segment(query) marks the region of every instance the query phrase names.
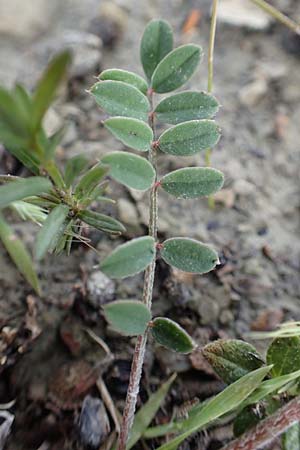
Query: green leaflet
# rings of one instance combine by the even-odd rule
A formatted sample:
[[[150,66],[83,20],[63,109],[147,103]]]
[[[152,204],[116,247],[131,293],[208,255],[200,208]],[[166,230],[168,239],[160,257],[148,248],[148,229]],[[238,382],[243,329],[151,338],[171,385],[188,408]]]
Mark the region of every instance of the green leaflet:
[[[153,137],[153,133],[151,129],[148,125],[141,121],[137,119],[128,118],[120,117],[116,117],[108,119],[104,122],[104,125],[113,135],[127,146],[140,151],[144,152],[149,151]]]
[[[195,154],[200,151],[215,146],[219,140],[220,136],[220,130],[214,121],[208,120],[192,120],[194,121],[185,122],[175,126],[165,131],[160,137],[158,142],[160,150],[166,153],[178,156],[187,156]]]
[[[0,238],[9,255],[20,272],[27,281],[37,293],[39,295],[41,294],[40,289],[38,278],[36,273],[34,269],[34,265],[31,257],[29,253],[25,247],[23,243],[17,236],[10,227],[5,221],[0,213]]]
[[[166,263],[183,271],[193,273],[206,273],[214,269],[218,262],[218,255],[212,248],[195,240],[187,238],[172,238],[163,242],[161,252],[161,256]]]
[[[282,449],[285,450],[299,450],[300,446],[300,427],[299,423],[296,423],[290,427],[282,436]]]
[[[27,197],[38,195],[49,192],[51,190],[52,186],[51,182],[48,179],[40,177],[29,177],[29,178],[12,181],[0,187],[0,209],[8,206],[12,202],[17,200],[21,200]]]
[[[274,339],[268,349],[267,354],[267,364],[273,364],[272,375],[275,377],[288,374],[296,370],[300,369],[300,336],[295,336],[293,337],[286,337]]]
[[[65,182],[67,187],[70,187],[73,183],[74,181],[88,165],[88,159],[83,155],[76,155],[67,161],[65,170],[64,179]]]
[[[172,30],[170,26],[167,21],[161,20],[153,20],[148,23],[145,29],[142,38],[140,48],[140,56],[144,71],[148,79],[150,80],[153,73],[160,61],[172,50],[173,46],[173,34]]]
[[[179,169],[166,175],[161,179],[160,184],[165,191],[179,199],[186,199],[207,196],[215,193],[223,187],[224,177],[220,171],[212,168],[193,167],[187,168]]]
[[[19,138],[28,138],[29,136],[28,114],[27,113],[19,102],[13,94],[0,86],[0,120],[1,128],[3,127],[5,129],[11,134],[15,135]]]
[[[247,373],[256,369],[265,364],[262,358],[253,346],[244,341],[232,339],[221,339],[208,344],[203,349],[203,354],[215,371],[226,384],[230,384],[243,376]]]
[[[124,226],[120,222],[113,218],[103,214],[98,213],[93,211],[86,210],[81,212],[77,215],[80,219],[89,225],[97,229],[108,233],[115,234],[120,234],[126,230]]]
[[[143,78],[136,74],[132,72],[124,70],[116,69],[107,69],[109,70],[105,70],[99,75],[99,79],[103,81],[107,80],[111,80],[124,82],[131,85],[135,87],[139,90],[144,94],[147,94],[148,85],[147,83]]]
[[[112,278],[123,278],[134,275],[144,270],[153,260],[155,256],[155,242],[153,238],[149,236],[145,236],[143,237],[137,238],[117,247],[111,254],[104,259],[100,265],[100,269],[108,276]]]
[[[268,373],[270,370],[271,366],[263,367],[247,374],[229,386],[211,400],[207,402],[205,406],[199,409],[199,411],[191,417],[181,422],[181,428],[184,432],[167,443],[159,447],[157,450],[173,450],[177,449],[178,445],[195,432],[198,431],[210,423],[227,413],[237,408],[260,384],[263,379]]]
[[[101,163],[98,163],[83,175],[76,186],[74,194],[78,199],[82,199],[90,196],[94,190],[99,184],[103,179],[109,171],[109,167]]]
[[[195,347],[195,344],[192,339],[184,329],[182,329],[180,325],[173,321],[167,318],[159,317],[153,320],[151,326],[151,332],[154,338],[157,342],[163,346],[176,352],[187,354],[193,351]]]
[[[155,115],[160,122],[171,124],[176,124],[187,121],[203,119],[209,119],[215,116],[219,108],[219,104],[215,97],[204,92],[190,91],[186,91],[175,94],[164,99],[155,107]]]
[[[150,105],[148,99],[142,92],[132,85],[119,81],[112,81],[108,80],[106,81],[101,81],[95,84],[91,89],[91,93],[100,107],[109,114],[113,116],[121,116],[135,118],[143,121],[147,121],[150,109]]]
[[[66,75],[67,69],[71,61],[71,56],[68,51],[64,51],[53,58],[39,82],[32,99],[33,103],[32,110],[32,119],[34,130],[38,127],[41,122],[43,117],[52,102],[58,86]]]
[[[134,300],[119,300],[107,304],[103,307],[104,315],[106,319],[116,331],[126,336],[134,336],[143,334],[145,331],[151,318],[151,313],[145,304],[140,301]]]
[[[201,47],[193,44],[186,44],[188,45],[183,45],[175,49],[164,57],[164,58],[157,66],[152,76],[151,82],[151,86],[154,91],[158,93],[166,93],[174,90],[180,87],[188,81],[194,73],[202,57],[203,53]]]
[[[69,207],[65,205],[60,204],[53,209],[48,216],[39,232],[37,236],[36,243],[35,254],[37,259],[39,260],[43,258],[48,249],[53,248],[56,242],[62,233],[62,228],[68,215],[69,211]]]
[[[166,382],[162,384],[158,390],[155,393],[151,394],[148,400],[140,409],[135,415],[134,420],[126,450],[130,450],[140,438],[144,433],[152,421],[164,400],[168,392],[171,385],[176,378],[176,374],[173,374]]]
[[[130,188],[143,191],[149,189],[155,181],[155,171],[152,165],[144,158],[136,155],[123,152],[113,152],[103,157],[102,162],[110,166],[110,175],[117,181]]]

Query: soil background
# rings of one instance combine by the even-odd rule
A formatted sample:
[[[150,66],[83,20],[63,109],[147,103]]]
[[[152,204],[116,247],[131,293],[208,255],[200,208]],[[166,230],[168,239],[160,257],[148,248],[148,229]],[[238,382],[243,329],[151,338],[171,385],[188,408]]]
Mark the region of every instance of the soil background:
[[[154,314],[167,316],[176,320],[192,335],[199,346],[220,337],[245,337],[250,330],[268,330],[287,319],[300,320],[300,285],[299,194],[300,40],[284,27],[265,18],[258,9],[248,11],[250,0],[220,0],[223,9],[218,23],[214,63],[214,93],[223,105],[216,118],[222,129],[222,139],[212,153],[212,166],[225,172],[224,190],[216,197],[216,207],[213,211],[208,208],[206,199],[181,201],[159,192],[159,236],[161,240],[173,236],[189,236],[211,244],[219,251],[221,264],[214,272],[204,276],[193,276],[172,270],[159,260],[154,295]],[[111,182],[110,196],[117,200],[116,206],[105,206],[105,211],[119,217],[127,227],[126,235],[116,239],[91,230],[85,230],[98,254],[79,243],[75,244],[70,257],[49,255],[38,267],[44,297],[37,298],[16,270],[0,245],[0,298],[1,354],[0,404],[15,402],[7,406],[15,418],[4,448],[10,450],[58,450],[86,448],[84,431],[79,418],[83,400],[89,393],[95,401],[100,395],[94,380],[89,382],[91,370],[100,359],[103,363],[97,374],[103,380],[116,407],[122,411],[135,339],[120,338],[108,327],[101,315],[101,304],[116,298],[140,298],[143,279],[139,276],[116,282],[107,279],[98,269],[99,260],[119,243],[147,232],[147,196],[123,188]],[[83,153],[96,163],[107,151],[125,149],[100,125],[105,116],[86,91],[94,82],[100,70],[113,67],[142,72],[139,60],[139,43],[145,24],[152,18],[166,18],[174,28],[176,45],[192,42],[202,45],[206,54],[199,70],[185,88],[205,90],[207,83],[207,55],[209,31],[210,1],[175,0],[153,1],[132,0],[104,1],[55,0],[50,3],[45,0],[0,0],[0,83],[10,87],[19,80],[32,89],[51,55],[60,49],[72,46],[75,59],[68,82],[47,117],[47,129],[51,132],[65,122],[68,129],[58,155],[62,165],[68,157]],[[153,424],[165,423],[175,414],[183,414],[186,403],[204,399],[220,391],[223,386],[204,361],[199,350],[188,356],[180,356],[155,346],[150,339],[139,400],[139,407],[174,371],[179,374]],[[231,425],[222,425],[188,441],[182,449],[220,448],[232,435]],[[160,175],[183,166],[204,165],[204,154],[190,158],[177,158],[159,155],[158,162]],[[37,227],[9,216],[10,221],[29,247],[33,246]],[[1,147],[0,172],[26,175],[26,171]],[[271,3],[300,21],[300,3],[296,0],[277,0]],[[108,445],[106,411],[99,407],[96,429],[101,430],[103,445]],[[86,328],[97,334],[109,347],[114,359],[109,361],[102,348],[85,332]],[[160,441],[146,441],[135,448],[155,449]],[[74,377],[77,383],[86,380],[84,389],[74,394]],[[196,16],[195,23],[186,21]],[[229,13],[233,5],[234,19]],[[109,416],[111,430],[115,426]],[[262,351],[264,343],[257,342]],[[84,405],[88,416],[89,405]]]

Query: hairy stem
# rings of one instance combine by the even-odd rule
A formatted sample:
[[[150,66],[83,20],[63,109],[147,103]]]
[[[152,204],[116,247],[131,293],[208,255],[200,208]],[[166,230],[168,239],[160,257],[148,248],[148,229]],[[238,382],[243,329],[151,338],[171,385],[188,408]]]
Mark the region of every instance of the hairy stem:
[[[207,89],[208,93],[211,93],[213,88],[213,64],[214,56],[215,38],[216,32],[217,14],[218,0],[213,0],[211,17],[210,34],[209,42],[208,61],[208,80]],[[206,166],[210,168],[211,162],[211,148],[206,150],[205,158]],[[209,208],[213,209],[215,205],[213,196],[209,196],[208,202]]]
[[[132,426],[136,406],[145,354],[148,330],[146,330],[145,333],[137,338],[132,364],[129,382],[121,426],[118,446],[118,450],[125,450],[129,435],[130,430]],[[143,294],[143,301],[151,311],[153,289],[156,263],[156,257],[154,257],[153,261],[148,267],[145,272]],[[157,191],[156,180],[150,192],[149,223],[149,235],[153,237],[156,241],[157,235],[157,218],[158,214],[157,201]],[[149,152],[149,159],[156,171],[156,151],[154,145]],[[154,134],[155,130],[153,114],[149,113],[149,124],[152,129]],[[148,95],[149,101],[151,105],[151,110],[153,110],[153,91],[149,88]]]
[[[289,28],[294,32],[299,35],[300,35],[300,24],[294,21],[282,13],[277,9],[268,3],[264,0],[250,0],[259,7],[278,21]]]
[[[244,434],[239,438],[233,441],[220,450],[253,450],[262,448],[273,441],[277,437],[287,430],[292,425],[300,421],[300,397],[296,397],[275,413],[262,421],[255,427]]]

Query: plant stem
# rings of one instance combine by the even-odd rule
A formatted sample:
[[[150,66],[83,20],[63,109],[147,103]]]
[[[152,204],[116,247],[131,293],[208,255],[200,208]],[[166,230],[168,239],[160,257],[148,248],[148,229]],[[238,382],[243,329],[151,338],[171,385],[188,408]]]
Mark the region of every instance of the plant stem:
[[[259,7],[278,21],[280,22],[289,28],[294,32],[299,35],[300,35],[300,24],[294,21],[282,13],[277,9],[268,3],[264,0],[250,0]]]
[[[117,450],[125,450],[134,418],[134,416],[139,389],[146,348],[148,330],[147,329],[143,335],[138,336],[134,352],[129,382],[121,426]],[[151,311],[153,289],[156,263],[156,256],[155,254],[153,261],[147,268],[145,272],[143,294],[143,302]],[[157,176],[155,182],[150,192],[149,223],[149,235],[153,237],[156,241],[157,237],[157,218],[158,214],[157,201],[157,185],[156,187]],[[150,149],[148,158],[156,171],[156,151],[154,146]],[[155,135],[155,130],[153,114],[149,113],[149,125]],[[153,91],[149,88],[148,96],[151,107],[153,111]]]
[[[213,88],[213,68],[214,52],[215,40],[216,30],[217,14],[218,0],[213,0],[211,16],[210,33],[209,43],[208,60],[208,80],[207,89],[208,93],[211,93]],[[206,166],[210,168],[211,162],[211,147],[206,150],[205,158]],[[208,204],[211,209],[214,209],[215,204],[213,196],[209,196],[208,200]]]
[[[239,438],[233,441],[220,450],[253,450],[263,448],[281,434],[294,424],[300,421],[300,397],[296,397],[275,413],[262,421],[255,427],[244,434]]]

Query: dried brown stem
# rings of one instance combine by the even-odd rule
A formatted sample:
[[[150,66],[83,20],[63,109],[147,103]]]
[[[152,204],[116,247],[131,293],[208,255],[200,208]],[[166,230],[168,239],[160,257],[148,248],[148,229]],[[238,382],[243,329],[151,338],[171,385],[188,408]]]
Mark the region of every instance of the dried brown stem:
[[[271,442],[294,424],[300,421],[300,397],[296,397],[274,414],[262,421],[255,427],[244,434],[239,438],[233,441],[220,450],[250,450],[261,449]]]

